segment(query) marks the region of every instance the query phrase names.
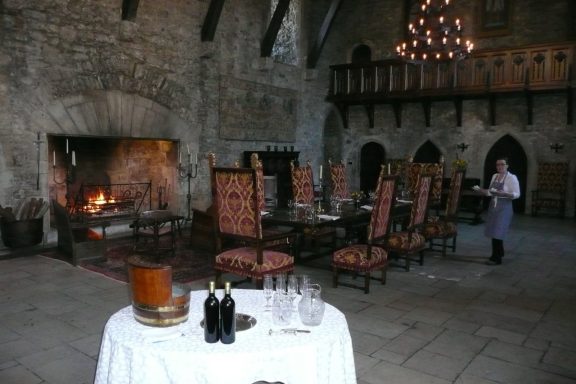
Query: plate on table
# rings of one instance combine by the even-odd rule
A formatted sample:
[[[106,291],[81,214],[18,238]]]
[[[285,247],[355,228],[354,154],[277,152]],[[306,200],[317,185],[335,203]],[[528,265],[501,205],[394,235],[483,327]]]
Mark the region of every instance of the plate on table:
[[[254,327],[255,326],[257,322],[256,318],[253,317],[249,315],[240,313],[236,313],[236,330],[237,332],[242,331],[244,331]],[[200,325],[203,329],[204,325],[204,320],[205,319],[201,320]]]

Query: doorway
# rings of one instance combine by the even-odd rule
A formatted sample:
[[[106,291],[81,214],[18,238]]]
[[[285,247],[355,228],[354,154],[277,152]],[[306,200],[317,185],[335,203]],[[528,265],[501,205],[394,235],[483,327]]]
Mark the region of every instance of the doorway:
[[[362,147],[360,157],[360,189],[365,192],[374,191],[376,187],[381,167],[381,164],[384,164],[386,160],[386,156],[384,148],[380,144],[373,142],[369,142]]]
[[[505,135],[496,142],[488,152],[484,165],[484,187],[488,188],[492,176],[495,172],[495,163],[498,157],[508,157],[509,171],[517,176],[520,187],[520,198],[513,200],[513,208],[515,213],[524,213],[526,204],[527,167],[527,157],[525,152],[520,143],[510,135]],[[483,208],[488,209],[489,199],[485,199]]]
[[[413,161],[416,163],[439,163],[442,155],[439,149],[429,140],[422,144],[419,148],[414,156]]]

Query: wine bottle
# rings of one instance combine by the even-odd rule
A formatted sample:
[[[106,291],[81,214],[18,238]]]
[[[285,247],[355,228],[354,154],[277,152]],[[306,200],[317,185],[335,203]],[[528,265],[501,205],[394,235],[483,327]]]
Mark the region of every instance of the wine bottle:
[[[215,282],[211,281],[209,284],[209,294],[204,303],[204,337],[206,342],[211,343],[215,343],[219,341],[220,334],[219,333],[219,327],[220,323],[219,316],[219,301],[215,295]]]
[[[235,303],[231,295],[231,286],[230,282],[225,282],[225,294],[224,298],[220,301],[221,324],[221,342],[224,344],[229,344],[234,343],[235,339],[236,326],[235,307]]]

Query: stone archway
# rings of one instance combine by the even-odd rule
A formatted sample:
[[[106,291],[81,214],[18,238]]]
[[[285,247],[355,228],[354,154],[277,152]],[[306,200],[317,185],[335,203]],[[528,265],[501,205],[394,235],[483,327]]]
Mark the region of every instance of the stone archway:
[[[375,190],[382,164],[384,164],[386,160],[386,153],[384,148],[381,144],[374,142],[368,142],[362,146],[360,154],[360,189],[365,192],[373,191]]]
[[[428,140],[420,146],[413,157],[413,161],[419,163],[437,163],[441,161],[442,154],[438,147],[433,143],[429,140]]]

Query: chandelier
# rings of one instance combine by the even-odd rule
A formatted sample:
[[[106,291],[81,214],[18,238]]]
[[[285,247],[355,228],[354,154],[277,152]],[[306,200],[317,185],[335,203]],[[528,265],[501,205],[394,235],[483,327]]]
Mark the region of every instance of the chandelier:
[[[416,19],[409,24],[408,42],[402,42],[396,47],[397,55],[401,58],[415,61],[436,60],[440,61],[459,60],[463,59],[469,56],[473,48],[473,44],[468,40],[464,42],[462,36],[463,28],[459,19],[451,20],[447,14],[450,13],[451,5],[449,0],[424,0],[419,9]]]

